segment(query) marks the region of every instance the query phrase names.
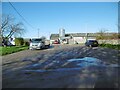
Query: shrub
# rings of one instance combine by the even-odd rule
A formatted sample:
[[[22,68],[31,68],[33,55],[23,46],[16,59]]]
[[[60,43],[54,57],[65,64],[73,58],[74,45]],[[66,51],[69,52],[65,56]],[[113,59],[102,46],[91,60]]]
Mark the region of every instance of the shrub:
[[[28,41],[24,41],[24,46],[29,46],[29,42]]]
[[[105,47],[109,48],[116,49],[120,50],[120,44],[116,45],[108,44],[99,44],[100,47]]]
[[[16,46],[20,46],[24,44],[24,39],[22,38],[15,38],[15,44]]]

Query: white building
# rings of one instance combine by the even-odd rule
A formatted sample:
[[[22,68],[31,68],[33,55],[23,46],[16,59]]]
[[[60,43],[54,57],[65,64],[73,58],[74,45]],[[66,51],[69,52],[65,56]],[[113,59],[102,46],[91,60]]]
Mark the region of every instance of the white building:
[[[54,41],[59,39],[60,41],[61,39],[61,43],[71,44],[75,44],[84,43],[87,41],[85,40],[92,39],[96,39],[97,34],[95,33],[86,33],[88,34],[84,33],[71,33],[69,34],[65,34],[65,37],[60,38],[59,35],[60,34],[51,34],[50,39],[51,42],[55,42]]]
[[[9,38],[8,45],[15,45],[15,38]]]

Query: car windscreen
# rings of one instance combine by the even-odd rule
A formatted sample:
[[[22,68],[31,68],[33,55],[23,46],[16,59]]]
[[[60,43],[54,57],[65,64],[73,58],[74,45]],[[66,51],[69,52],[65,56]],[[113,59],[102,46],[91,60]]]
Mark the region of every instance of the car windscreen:
[[[97,44],[97,41],[95,40],[90,40],[87,42],[96,42]]]
[[[42,39],[32,39],[31,42],[34,43],[38,43],[42,41]]]

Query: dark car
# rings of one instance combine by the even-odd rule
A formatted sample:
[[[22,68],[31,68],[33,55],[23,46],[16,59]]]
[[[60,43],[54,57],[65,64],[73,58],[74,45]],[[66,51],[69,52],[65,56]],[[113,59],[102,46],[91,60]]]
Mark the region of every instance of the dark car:
[[[93,47],[97,47],[98,45],[98,41],[96,40],[87,40],[85,44],[86,46]]]

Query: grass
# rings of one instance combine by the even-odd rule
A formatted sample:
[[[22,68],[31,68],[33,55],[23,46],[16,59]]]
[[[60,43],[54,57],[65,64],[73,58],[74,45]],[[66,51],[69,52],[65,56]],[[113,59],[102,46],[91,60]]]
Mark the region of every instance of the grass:
[[[108,44],[99,44],[100,47],[105,47],[115,49],[120,50],[120,44],[116,45]]]
[[[1,45],[0,50],[0,56],[1,56],[13,53],[18,52],[23,50],[27,50],[28,48],[28,46],[12,46],[2,47]]]

